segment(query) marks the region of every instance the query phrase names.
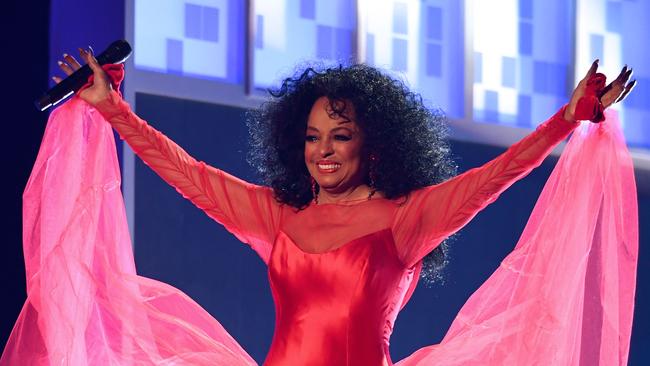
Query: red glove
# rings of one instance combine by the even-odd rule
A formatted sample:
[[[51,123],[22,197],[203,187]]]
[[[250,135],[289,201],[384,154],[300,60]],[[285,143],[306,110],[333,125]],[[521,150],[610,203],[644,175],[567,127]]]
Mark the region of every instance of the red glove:
[[[116,91],[121,98],[120,85],[123,80],[125,75],[124,66],[123,64],[106,64],[102,65],[102,69],[106,72],[111,82],[112,89]],[[85,89],[89,87],[93,84],[94,78],[94,74],[91,74],[88,79],[88,82],[76,93],[78,94]]]
[[[604,114],[604,108],[600,100],[600,97],[605,86],[606,80],[606,76],[601,73],[594,73],[587,81],[586,89],[584,95],[578,100],[574,116],[576,120],[589,120],[596,123],[602,122],[605,119]]]

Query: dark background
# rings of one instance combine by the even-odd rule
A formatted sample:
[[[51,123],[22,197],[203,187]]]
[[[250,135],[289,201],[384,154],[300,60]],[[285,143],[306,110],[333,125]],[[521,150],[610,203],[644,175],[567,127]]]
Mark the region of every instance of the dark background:
[[[5,172],[0,180],[3,184],[1,197],[2,201],[2,234],[4,238],[0,257],[2,304],[0,320],[0,335],[3,348],[24,301],[26,296],[24,266],[22,252],[21,195],[34,162],[43,133],[47,116],[37,111],[32,103],[39,93],[48,87],[48,51],[49,1],[40,1],[28,2],[10,1],[3,4],[1,27],[2,35],[2,55],[1,59],[3,112],[2,121],[4,138],[0,155]]]
[[[26,296],[21,236],[21,195],[37,153],[48,115],[34,109],[32,101],[49,86],[50,69],[55,61],[52,55],[90,44],[100,51],[112,40],[123,37],[122,9],[94,3],[92,12],[84,2],[66,1],[67,7],[52,6],[50,1],[12,2],[4,3],[2,59],[5,139],[1,156],[7,173],[3,175],[3,232],[6,236],[1,254],[2,312],[0,318],[0,343],[4,345]],[[136,196],[136,259],[140,274],[163,280],[182,289],[213,314],[257,361],[261,361],[270,343],[273,329],[273,310],[264,265],[250,249],[240,243],[181,197],[138,161],[136,168],[136,193],[145,186],[150,193]],[[454,243],[445,283],[429,287],[419,286],[410,302],[398,318],[391,344],[393,359],[398,360],[421,346],[438,342],[467,297],[489,276],[515,244],[556,159],[548,159],[542,166],[502,195],[500,199],[477,216],[461,233]],[[138,113],[198,158],[247,179],[253,179],[244,159],[246,133],[241,109],[138,94]],[[642,226],[650,220],[650,185],[647,172],[637,171],[637,182],[639,186],[640,251],[635,316],[629,365],[650,365],[650,300],[646,291],[650,278],[647,231]],[[453,150],[462,171],[481,164],[502,152],[502,148],[453,141]],[[51,42],[51,33],[57,31],[58,42]],[[151,210],[152,205],[161,209]]]

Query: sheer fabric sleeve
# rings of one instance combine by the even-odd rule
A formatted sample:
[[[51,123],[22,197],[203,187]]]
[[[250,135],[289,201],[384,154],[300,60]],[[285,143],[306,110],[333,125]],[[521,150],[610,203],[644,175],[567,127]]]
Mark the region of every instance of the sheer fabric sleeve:
[[[566,138],[579,123],[570,122],[563,119],[564,107],[558,113],[537,127],[534,131],[512,146],[499,156],[480,167],[469,170],[445,182],[414,191],[406,198],[406,202],[400,206],[393,221],[392,228],[398,252],[404,264],[410,267],[414,265],[444,240],[467,224],[478,212],[497,199],[500,194],[515,182],[525,176],[545,159],[557,144]]]
[[[170,139],[133,113],[127,103],[115,92],[111,92],[110,97],[98,104],[96,108],[143,161],[168,183],[210,217],[220,223],[240,240],[250,245],[267,264],[279,223],[281,206],[274,198],[270,188],[248,183],[223,171],[196,160]]]

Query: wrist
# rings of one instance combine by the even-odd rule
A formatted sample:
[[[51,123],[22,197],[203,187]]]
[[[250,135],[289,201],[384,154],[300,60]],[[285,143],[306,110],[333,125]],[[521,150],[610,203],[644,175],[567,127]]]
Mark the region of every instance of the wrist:
[[[102,99],[98,100],[96,104],[90,104],[98,111],[103,115],[105,119],[109,120],[118,115],[128,114],[129,110],[130,110],[128,104],[123,100],[121,95],[114,90],[110,90],[106,97]]]
[[[571,110],[571,106],[570,104],[566,104],[556,113],[555,117],[565,122],[570,125],[574,125],[578,124],[579,121],[576,119],[575,115]]]
[[[564,111],[562,115],[561,115],[564,120],[571,123],[575,123],[576,121],[574,114],[570,112],[569,108],[568,106],[564,108]]]

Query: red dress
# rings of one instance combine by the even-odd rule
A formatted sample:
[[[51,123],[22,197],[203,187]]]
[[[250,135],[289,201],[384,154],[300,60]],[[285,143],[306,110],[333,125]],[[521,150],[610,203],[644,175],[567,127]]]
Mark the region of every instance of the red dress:
[[[416,286],[422,259],[446,238],[461,228],[503,191],[534,168],[579,124],[563,121],[561,111],[494,160],[440,184],[419,189],[404,198],[393,200],[378,198],[334,204],[312,204],[301,211],[277,202],[269,188],[250,184],[192,158],[184,150],[136,116],[116,92],[97,108],[143,161],[183,195],[258,253],[267,265],[276,309],[276,331],[264,365],[391,365],[388,347],[394,321]],[[29,296],[0,364],[22,364],[251,365],[255,363],[211,315],[174,287],[135,275],[122,206],[114,150],[108,142],[112,132],[94,109],[75,98],[53,115],[25,194],[26,258]],[[626,361],[634,286],[627,283],[634,274],[636,259],[634,230],[625,232],[621,225],[634,224],[636,205],[624,195],[635,192],[627,155],[615,153],[625,151],[617,133],[602,129],[587,132],[576,146],[588,154],[589,169],[578,152],[569,146],[568,162],[560,162],[547,186],[518,246],[492,277],[468,301],[441,344],[423,348],[398,364],[403,365],[496,365],[511,364],[578,365],[580,352],[595,344],[585,353],[614,364]],[[608,228],[598,246],[608,250],[607,261],[595,272],[600,282],[593,282],[586,261],[601,228]],[[586,333],[582,314],[608,319],[606,324]],[[585,191],[590,200],[574,204],[585,209],[558,216],[571,199],[580,200]],[[582,188],[565,176],[564,169],[579,169]],[[47,208],[73,207],[47,217]],[[606,304],[588,304],[593,292]],[[600,184],[615,179],[608,186],[619,187],[614,193]],[[71,195],[64,201],[59,187]],[[616,328],[609,327],[613,318],[619,319]],[[586,335],[600,337],[593,342]],[[599,164],[609,167],[605,174]]]

